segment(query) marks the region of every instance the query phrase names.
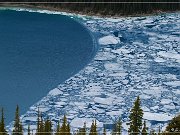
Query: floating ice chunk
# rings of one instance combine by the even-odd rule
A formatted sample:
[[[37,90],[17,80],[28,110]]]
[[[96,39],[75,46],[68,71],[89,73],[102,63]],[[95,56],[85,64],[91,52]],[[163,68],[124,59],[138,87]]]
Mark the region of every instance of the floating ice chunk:
[[[39,111],[42,112],[46,112],[50,110],[50,108],[46,107],[39,107]]]
[[[171,109],[169,110],[174,110],[175,109],[175,105],[172,103],[168,105],[164,105],[164,107],[166,110]]]
[[[144,112],[149,112],[150,110],[148,107],[144,106],[142,108]]]
[[[56,102],[56,106],[55,104],[56,107],[61,107],[65,105],[67,105],[67,103],[62,101],[63,102]]]
[[[171,91],[174,93],[180,95],[180,91],[178,90],[174,91]]]
[[[164,62],[167,61],[162,58],[161,58],[158,57],[153,60],[156,62]]]
[[[169,52],[161,51],[156,54],[165,58],[170,58],[180,60],[180,54],[179,54],[175,52]]]
[[[157,97],[161,96],[161,92],[163,91],[163,87],[159,86],[160,87],[156,86],[158,87],[152,87],[148,89],[143,90],[143,93],[156,96]]]
[[[85,23],[90,24],[96,23],[96,21],[88,21]]]
[[[124,77],[128,75],[128,73],[123,72],[119,72],[117,73],[113,73],[109,74],[109,76],[116,77]]]
[[[111,52],[118,54],[127,54],[131,52],[132,51],[130,51],[126,49],[121,48],[119,49],[114,50]]]
[[[99,114],[104,114],[105,112],[105,110],[97,108],[94,110]]]
[[[92,118],[76,118],[72,120],[70,125],[73,127],[80,128],[82,128],[84,124],[85,123],[86,123],[86,127],[90,128],[93,120],[95,119]],[[97,120],[96,119],[97,125],[97,127],[103,127],[103,123],[102,123]]]
[[[112,53],[108,52],[101,52],[103,53],[98,53],[95,58],[95,60],[101,60],[99,61],[107,60],[111,60],[117,57]]]
[[[143,94],[141,95],[140,96],[141,99],[146,99],[146,100],[151,98],[151,96]],[[137,90],[136,89],[136,91],[137,91]]]
[[[74,102],[75,105],[80,109],[84,109],[86,105],[86,103],[81,102],[83,103],[79,102]]]
[[[161,102],[161,104],[170,104],[172,101],[173,100],[167,99],[162,99]]]
[[[173,81],[169,82],[165,82],[164,84],[169,85],[173,87],[175,87],[180,86],[180,81]]]
[[[173,117],[168,115],[168,114],[154,113],[148,112],[144,112],[144,114],[143,118],[147,120],[158,121],[168,121],[172,119]]]
[[[104,45],[110,45],[113,44],[111,45],[115,44],[113,45],[120,43],[120,39],[117,37],[110,35],[103,37],[99,39],[99,44]]]
[[[114,116],[121,116],[123,113],[123,111],[121,110],[117,111],[106,112],[107,115]]]
[[[120,65],[117,63],[105,63],[104,66],[106,70],[120,70]]]
[[[94,100],[94,102],[101,104],[111,105],[113,101],[113,99],[111,98],[105,98],[95,97]]]
[[[49,92],[49,95],[54,96],[63,94],[64,93],[57,88],[54,89]]]
[[[124,84],[128,84],[129,80],[122,80],[123,85]]]

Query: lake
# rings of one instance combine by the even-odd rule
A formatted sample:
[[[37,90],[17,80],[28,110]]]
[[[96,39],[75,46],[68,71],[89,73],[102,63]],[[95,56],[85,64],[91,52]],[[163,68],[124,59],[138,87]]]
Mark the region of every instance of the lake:
[[[15,110],[17,103],[20,107],[21,114],[25,113],[29,107],[38,101],[44,96],[52,89],[82,69],[93,57],[95,53],[95,48],[92,36],[86,28],[82,25],[76,21],[66,16],[60,15],[53,15],[37,13],[32,13],[24,11],[21,12],[9,10],[0,10],[0,94],[0,107],[4,107],[6,122],[11,122],[14,118]]]

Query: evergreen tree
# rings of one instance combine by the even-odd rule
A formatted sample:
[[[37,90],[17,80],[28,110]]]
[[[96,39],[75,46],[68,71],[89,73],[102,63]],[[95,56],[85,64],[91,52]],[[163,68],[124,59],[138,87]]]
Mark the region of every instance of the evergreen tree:
[[[30,130],[30,125],[28,125],[28,135],[31,135]]]
[[[64,115],[63,120],[63,122],[60,130],[62,134],[63,133],[66,133],[67,129],[67,120],[66,115]]]
[[[86,135],[86,124],[85,122],[82,130],[82,135]]]
[[[45,127],[44,122],[42,116],[42,114],[40,114],[41,120],[40,118],[40,123],[39,132],[40,130],[39,134],[42,135],[43,135],[45,131],[44,130],[44,125]]]
[[[130,117],[129,115],[130,121],[130,126],[128,130],[129,134],[138,135],[139,135],[141,131],[142,125],[143,111],[140,106],[140,100],[139,95],[134,103],[134,105],[130,112]]]
[[[67,125],[67,132],[66,130],[67,134],[65,135],[71,135],[70,126],[69,122]]]
[[[97,130],[97,125],[96,121],[97,120],[93,121],[91,126],[90,133],[89,135],[98,135]]]
[[[19,106],[17,105],[15,114],[14,127],[12,135],[23,135],[22,123],[21,123],[19,115]]]
[[[89,135],[95,135],[93,134],[94,132],[94,121],[92,121],[92,122]]]
[[[122,129],[122,124],[120,116],[116,124],[116,135],[121,135]]]
[[[103,131],[103,135],[106,135],[106,129],[104,125]]]
[[[86,124],[85,122],[83,128],[80,128],[77,134],[78,135],[86,135]]]
[[[58,122],[55,135],[60,135],[61,134],[60,131],[60,122],[58,120]]]
[[[67,122],[67,120],[66,115],[64,115],[63,120],[62,127],[61,125],[60,132],[65,135],[69,135],[70,133],[70,126]]]
[[[148,129],[146,125],[146,121],[145,120],[143,124],[142,135],[148,135]]]
[[[112,134],[115,135],[121,135],[122,129],[122,124],[120,116],[116,122],[115,122]]]
[[[160,126],[159,125],[158,135],[162,135]]]
[[[40,133],[40,112],[38,107],[38,112],[37,121],[37,125],[36,134],[39,135]]]
[[[175,133],[173,134],[180,133],[180,115],[179,115],[175,117],[169,122],[167,127],[166,128],[166,132],[168,132],[172,134]]]
[[[94,130],[94,135],[98,135],[97,130],[97,123],[95,119]]]
[[[5,128],[4,118],[4,114],[3,107],[1,111],[1,115],[0,128],[0,135],[6,135],[7,133],[6,129]]]
[[[48,118],[45,122],[44,127],[44,131],[46,135],[51,135],[52,133],[52,125],[50,120]]]

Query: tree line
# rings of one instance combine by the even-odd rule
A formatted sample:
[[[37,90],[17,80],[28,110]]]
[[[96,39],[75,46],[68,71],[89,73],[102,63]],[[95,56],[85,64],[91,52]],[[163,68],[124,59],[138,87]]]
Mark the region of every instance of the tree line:
[[[32,2],[30,4],[36,6],[36,5],[45,7],[43,6],[51,7],[53,8],[66,10],[80,12],[91,14],[111,15],[128,15],[145,14],[154,13],[162,11],[173,11],[180,10],[180,0],[109,0],[107,1],[112,3],[107,3],[106,4],[107,0],[8,0],[8,2]],[[33,3],[33,2],[63,2],[61,3]],[[1,2],[7,2],[7,0],[1,0]],[[123,2],[121,3],[116,3],[118,2]],[[68,3],[63,3],[65,2],[67,2]]]
[[[17,105],[15,113],[15,117],[13,127],[12,135],[22,135],[26,133],[26,134],[31,135],[35,134],[38,135],[100,135],[98,129],[96,120],[93,120],[90,129],[86,128],[86,123],[84,123],[84,126],[74,133],[71,132],[71,128],[69,123],[68,122],[66,115],[64,115],[61,125],[58,121],[55,131],[53,128],[52,121],[49,119],[43,119],[41,112],[40,112],[38,108],[37,124],[36,131],[34,134],[31,130],[31,128],[29,124],[28,127],[27,132],[24,132],[22,123],[20,119],[19,112],[19,108]],[[129,120],[126,125],[129,125],[128,134],[131,135],[179,135],[180,133],[180,115],[177,116],[172,119],[168,124],[165,131],[161,131],[160,128],[158,133],[153,130],[152,128],[150,131],[146,124],[146,121],[143,121],[143,111],[141,107],[141,102],[139,97],[138,96],[134,103],[132,108],[130,111]],[[114,135],[122,135],[122,122],[120,117],[115,121],[111,134]],[[4,120],[4,112],[2,108],[1,112],[0,129],[0,135],[6,135],[10,134],[7,131]],[[104,135],[108,134],[106,133],[106,127],[104,127],[102,132],[100,133]]]

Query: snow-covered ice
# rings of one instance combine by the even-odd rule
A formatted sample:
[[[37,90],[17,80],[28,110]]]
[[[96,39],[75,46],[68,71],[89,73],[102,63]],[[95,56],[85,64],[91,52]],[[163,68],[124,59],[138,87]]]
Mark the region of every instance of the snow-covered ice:
[[[54,96],[60,95],[64,93],[57,88],[54,89],[49,92],[49,95]]]
[[[99,39],[99,44],[103,45],[107,45],[116,44],[120,43],[120,39],[117,37],[110,35],[108,36],[106,36]]]
[[[158,113],[144,112],[144,119],[152,121],[157,121],[162,122],[171,120],[173,117],[163,113],[164,114]]]

